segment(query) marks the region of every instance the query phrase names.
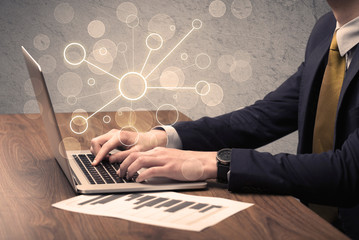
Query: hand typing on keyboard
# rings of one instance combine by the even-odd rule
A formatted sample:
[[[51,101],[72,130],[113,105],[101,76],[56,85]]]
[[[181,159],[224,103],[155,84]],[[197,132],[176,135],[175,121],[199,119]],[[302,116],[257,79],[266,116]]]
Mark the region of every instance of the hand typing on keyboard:
[[[106,158],[112,163],[117,162],[121,162],[133,152],[140,152],[149,150],[159,146],[166,146],[167,142],[167,136],[165,131],[159,130],[152,130],[148,132],[141,133],[128,131],[123,131],[114,129],[105,134],[92,139],[91,144],[90,151],[96,156],[93,162],[93,165],[97,165],[101,161]],[[114,154],[109,155],[109,152],[117,148],[123,150],[118,152]]]
[[[216,152],[200,152],[179,150],[177,149],[165,148],[167,141],[167,136],[165,131],[159,130],[153,130],[143,133],[116,130],[112,130],[105,134],[91,140],[91,152],[96,156],[91,165],[96,165],[106,158],[112,163],[116,162],[121,163],[117,173],[120,177],[130,179],[142,168],[148,168],[140,173],[136,179],[137,182],[141,182],[152,177],[166,177],[177,180],[186,181],[191,181],[204,180],[217,177]],[[110,155],[109,152],[117,148],[124,150]]]

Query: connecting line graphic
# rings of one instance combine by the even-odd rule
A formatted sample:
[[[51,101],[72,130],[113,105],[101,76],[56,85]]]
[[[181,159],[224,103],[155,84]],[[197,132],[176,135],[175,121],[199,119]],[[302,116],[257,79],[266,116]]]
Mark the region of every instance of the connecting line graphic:
[[[193,64],[189,65],[185,67],[179,68],[177,70],[171,71],[174,73],[176,73],[182,70],[182,71],[192,67],[195,66],[196,66],[196,64]],[[150,79],[153,81],[155,80],[159,80],[161,78],[159,77],[157,77],[155,78]]]
[[[81,134],[87,131],[88,127],[88,120],[100,111],[119,98],[122,95],[119,95],[117,96],[102,107],[88,117],[86,118],[80,115],[78,115],[72,118],[70,122],[70,128],[73,132],[77,134]],[[75,119],[83,119],[81,120],[85,122],[85,129],[82,131],[75,131],[73,128],[72,123],[73,123]]]
[[[94,67],[98,69],[108,75],[118,80],[122,80],[121,79],[114,75],[108,72],[92,63],[86,60],[83,60],[83,62],[85,62]]]
[[[145,78],[146,79],[159,67],[172,52],[187,38],[195,29],[197,29],[201,28],[202,24],[200,21],[200,20],[197,19],[192,22],[192,28],[178,43],[157,65]],[[201,25],[196,26],[194,25],[196,20],[200,22],[196,23]]]
[[[173,90],[177,89],[188,90],[195,90],[197,94],[203,96],[208,94],[210,90],[210,86],[207,81],[201,80],[196,83],[195,87],[171,87],[167,86],[163,87],[146,87],[149,89],[158,89]],[[207,87],[206,91],[202,92],[199,92],[199,86],[200,84],[204,84],[204,86],[208,86]]]
[[[127,70],[127,71],[131,71],[129,70],[129,66],[126,58],[125,53],[127,49],[127,47],[126,43],[120,42],[117,46],[117,50],[120,46],[121,44],[121,47],[124,47],[124,49],[121,48],[121,50],[118,50],[121,54],[124,59]]]
[[[132,29],[132,41],[133,49],[132,56],[133,66],[133,70],[134,72],[135,64],[135,59],[134,61],[135,51],[134,53],[135,49],[134,32],[134,26]],[[126,20],[127,22],[127,19]]]
[[[146,87],[149,89],[169,89],[167,90],[181,89],[196,90],[196,87]]]
[[[117,96],[106,104],[91,115],[85,120],[88,120],[89,119],[103,109],[113,102],[118,99],[121,95],[119,95]]]
[[[145,97],[154,107],[158,108],[146,95]],[[131,101],[131,103],[132,103],[132,102]]]
[[[106,90],[108,91],[99,92],[94,94],[78,97],[77,98],[77,99],[81,99],[89,97],[91,97],[101,94],[115,91],[118,89],[113,90],[115,89],[110,89],[112,90]]]
[[[124,59],[127,69],[128,72],[129,70],[129,68],[127,60],[124,54],[123,52],[123,55]]]
[[[140,72],[141,76],[142,74],[142,73],[147,62],[149,58],[152,51],[152,49],[151,49],[148,54],[144,64]]]
[[[149,50],[149,52],[142,68],[140,72],[128,72],[120,78],[112,74],[87,60],[86,59],[86,50],[81,44],[77,43],[72,43],[66,46],[64,50],[64,55],[65,61],[71,65],[79,65],[84,62],[105,73],[106,74],[119,81],[119,90],[120,94],[100,108],[88,117],[86,118],[79,115],[72,118],[70,122],[70,127],[73,132],[77,134],[82,134],[87,130],[88,126],[88,120],[99,112],[122,96],[124,98],[131,101],[131,106],[133,101],[138,100],[144,96],[148,99],[145,94],[148,89],[179,89],[194,90],[200,95],[204,95],[208,93],[210,85],[205,81],[198,81],[195,87],[151,87],[147,86],[147,79],[178,47],[193,31],[202,27],[202,23],[200,19],[196,19],[192,21],[192,29],[177,43],[157,65],[148,73],[145,78],[142,74],[144,69],[149,59],[152,52],[158,50],[162,47],[163,43],[163,39],[159,34],[155,33],[151,33],[146,39],[146,45]],[[144,89],[135,96],[129,96],[122,89],[121,85],[125,80],[131,83],[135,80],[137,81],[140,80],[144,85]],[[78,47],[82,52],[83,56],[81,60],[76,62],[70,61],[67,57],[66,53],[70,47]],[[72,126],[75,119],[81,118],[86,124],[86,128],[82,131],[75,131]],[[197,88],[200,83],[205,83],[208,87],[208,91],[204,94],[199,92]],[[157,46],[153,46],[153,38],[157,41]],[[152,40],[152,42],[150,45],[150,40]],[[149,100],[153,105],[153,102]],[[171,105],[169,104],[163,104],[166,105]],[[134,55],[133,60],[134,62]]]

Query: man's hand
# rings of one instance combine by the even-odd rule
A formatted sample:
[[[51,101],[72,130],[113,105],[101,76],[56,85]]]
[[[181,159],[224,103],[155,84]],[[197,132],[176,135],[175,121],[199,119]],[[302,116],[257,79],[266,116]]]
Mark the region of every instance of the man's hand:
[[[93,165],[96,165],[106,157],[108,157],[110,162],[122,162],[126,158],[132,153],[146,151],[160,146],[164,147],[167,143],[167,135],[165,131],[159,130],[152,130],[148,132],[142,133],[119,130],[113,129],[107,133],[98,137],[92,139],[91,144],[90,151],[96,156]],[[109,156],[109,152],[117,148],[124,150]]]
[[[165,177],[177,180],[186,181],[193,181],[204,180],[217,177],[217,165],[216,156],[217,152],[202,152],[188,151],[159,147],[145,152],[131,152],[128,156],[121,164],[118,173],[121,177],[131,178],[136,172],[142,168],[147,168],[146,170],[140,173],[136,180],[137,182],[141,182],[152,177]]]

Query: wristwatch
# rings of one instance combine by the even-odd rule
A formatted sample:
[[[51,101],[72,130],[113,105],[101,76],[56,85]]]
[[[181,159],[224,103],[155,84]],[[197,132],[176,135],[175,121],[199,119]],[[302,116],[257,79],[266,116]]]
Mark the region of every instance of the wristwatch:
[[[230,169],[231,155],[232,149],[228,148],[223,148],[225,149],[222,149],[218,152],[216,157],[217,163],[217,181],[223,183],[228,183],[228,179],[227,174],[228,173]]]

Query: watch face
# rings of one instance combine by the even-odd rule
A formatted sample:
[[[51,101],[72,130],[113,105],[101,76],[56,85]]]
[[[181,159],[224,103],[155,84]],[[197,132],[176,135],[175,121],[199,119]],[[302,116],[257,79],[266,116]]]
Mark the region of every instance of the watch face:
[[[217,155],[218,160],[223,164],[229,164],[231,160],[231,149],[223,149],[219,151]]]

